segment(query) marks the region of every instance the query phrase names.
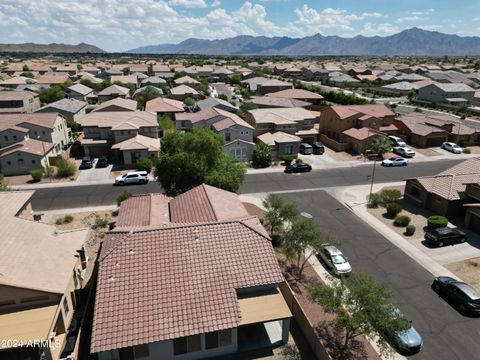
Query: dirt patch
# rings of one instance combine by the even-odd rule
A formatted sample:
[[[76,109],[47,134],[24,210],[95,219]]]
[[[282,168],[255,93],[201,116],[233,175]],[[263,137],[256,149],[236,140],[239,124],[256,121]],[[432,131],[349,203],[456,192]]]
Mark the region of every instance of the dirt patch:
[[[480,154],[480,146],[469,146],[468,149],[470,149],[472,155],[473,154]]]
[[[97,212],[87,212],[68,214],[64,214],[53,216],[49,223],[56,226],[60,230],[72,230],[86,228],[91,228],[95,226],[97,217],[103,219],[107,219],[107,222],[111,222],[113,217],[111,211],[101,211]],[[73,217],[71,221],[62,224],[56,222],[59,220],[65,220],[65,217],[69,215],[69,216]]]
[[[347,161],[360,160],[363,158],[359,155],[353,155],[346,152],[337,152],[327,147],[325,147],[325,154],[332,158],[333,159],[339,161]]]
[[[474,258],[445,265],[447,269],[469,284],[473,287],[478,291],[480,291],[480,257]]]

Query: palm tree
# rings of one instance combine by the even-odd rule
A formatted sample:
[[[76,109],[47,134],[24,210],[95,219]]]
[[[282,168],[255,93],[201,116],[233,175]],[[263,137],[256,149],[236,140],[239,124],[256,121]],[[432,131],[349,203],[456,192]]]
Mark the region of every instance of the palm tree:
[[[392,149],[390,141],[386,137],[382,136],[376,136],[373,140],[371,144],[371,150],[380,157],[383,157],[384,154],[391,151]]]

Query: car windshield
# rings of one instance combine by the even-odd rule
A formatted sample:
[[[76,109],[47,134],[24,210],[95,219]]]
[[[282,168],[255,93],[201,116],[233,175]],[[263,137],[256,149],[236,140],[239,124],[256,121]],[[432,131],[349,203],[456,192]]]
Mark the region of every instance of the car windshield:
[[[452,145],[453,148],[460,148],[460,146],[455,144],[456,145]]]
[[[332,258],[332,262],[335,264],[343,264],[347,262],[346,258],[342,255],[333,255]]]
[[[129,174],[124,174],[120,177],[124,178]]]

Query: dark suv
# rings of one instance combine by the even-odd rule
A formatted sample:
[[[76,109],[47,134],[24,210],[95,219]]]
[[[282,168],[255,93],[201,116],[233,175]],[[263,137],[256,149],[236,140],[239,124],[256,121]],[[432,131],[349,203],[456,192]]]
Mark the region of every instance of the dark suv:
[[[459,230],[446,227],[443,227],[430,230],[425,233],[425,239],[431,243],[437,245],[435,246],[441,247],[445,245],[450,245],[458,243],[462,243],[468,240],[467,235],[463,232]]]
[[[93,159],[89,156],[84,156],[82,159],[80,167],[80,169],[89,169],[93,167]]]

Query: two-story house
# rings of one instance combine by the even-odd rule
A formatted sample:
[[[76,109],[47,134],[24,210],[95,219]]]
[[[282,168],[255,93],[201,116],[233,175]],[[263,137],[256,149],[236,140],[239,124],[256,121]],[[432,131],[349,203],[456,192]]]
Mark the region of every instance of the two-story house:
[[[0,113],[30,113],[40,108],[40,104],[39,95],[33,92],[27,91],[0,91]]]
[[[90,99],[94,94],[94,90],[82,84],[78,83],[71,86],[66,89],[65,90],[65,94],[67,98],[72,98],[81,101],[86,101]]]
[[[254,131],[253,127],[237,115],[227,111],[216,108],[207,108],[195,113],[177,113],[175,120],[176,128],[180,130],[187,131],[200,127],[205,128],[209,128],[221,135],[225,138],[224,151],[232,155],[238,161],[250,160],[254,145],[253,141]]]
[[[130,96],[130,89],[129,89],[125,87],[114,84],[104,89],[97,94],[98,100],[99,104],[100,103],[116,98],[120,97],[121,98],[129,98]]]
[[[417,90],[417,100],[431,103],[461,106],[468,105],[474,96],[475,94],[475,90],[466,84],[460,83],[435,83],[422,87]]]
[[[95,157],[102,156],[106,156],[117,162],[121,162],[128,166],[133,166],[140,157],[157,157],[160,149],[160,140],[158,137],[158,125],[156,115],[153,113],[141,111],[121,111],[109,112],[95,111],[79,119],[84,131],[84,137],[82,144],[86,154]]]

